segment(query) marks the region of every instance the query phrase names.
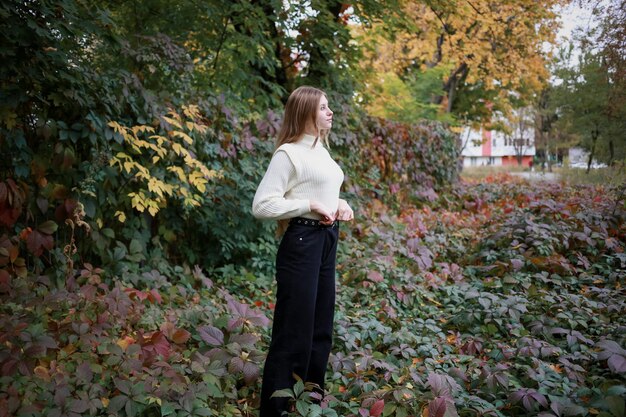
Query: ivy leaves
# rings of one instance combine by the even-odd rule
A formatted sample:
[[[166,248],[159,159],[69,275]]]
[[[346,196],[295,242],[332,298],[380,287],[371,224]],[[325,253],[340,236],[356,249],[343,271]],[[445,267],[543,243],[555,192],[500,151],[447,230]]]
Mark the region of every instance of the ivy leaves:
[[[598,359],[603,360],[607,360],[607,365],[611,371],[617,374],[626,374],[626,350],[621,347],[618,343],[612,340],[604,340],[596,344],[597,348],[601,349],[598,355]]]

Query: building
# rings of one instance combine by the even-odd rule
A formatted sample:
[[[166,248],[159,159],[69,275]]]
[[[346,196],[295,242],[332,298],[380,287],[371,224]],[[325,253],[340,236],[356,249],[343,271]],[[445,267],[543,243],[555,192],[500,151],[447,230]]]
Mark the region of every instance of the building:
[[[515,139],[508,137],[502,132],[494,130],[482,130],[478,131],[467,128],[462,134],[463,144],[462,154],[464,167],[481,166],[518,166],[518,153],[521,157],[522,161],[522,166],[529,167],[536,152],[534,144],[534,137],[520,138]]]
[[[519,109],[514,112],[510,120],[503,120],[508,129],[509,133],[498,130],[490,130],[483,128],[477,130],[466,127],[461,135],[463,164],[464,167],[481,166],[518,166],[518,156],[521,160],[521,166],[530,167],[536,153],[535,144],[535,132],[532,114],[528,109]]]

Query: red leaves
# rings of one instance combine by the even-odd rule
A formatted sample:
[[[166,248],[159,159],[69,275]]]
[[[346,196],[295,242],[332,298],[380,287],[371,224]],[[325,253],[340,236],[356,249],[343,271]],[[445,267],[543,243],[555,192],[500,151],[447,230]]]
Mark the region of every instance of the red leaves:
[[[94,374],[91,368],[91,366],[89,362],[82,362],[76,369],[76,375],[78,379],[86,383],[90,382],[92,379]]]
[[[267,326],[269,323],[269,319],[261,312],[257,309],[253,309],[247,304],[238,302],[229,294],[225,293],[225,297],[227,301],[227,305],[234,318],[229,320],[228,329],[232,330],[243,325],[248,324],[263,326]]]
[[[191,335],[187,330],[181,329],[176,329],[172,335],[171,334],[170,340],[175,343],[178,344],[182,344],[186,343],[189,339]]]
[[[6,181],[0,183],[0,224],[9,227],[13,226],[21,214],[26,195],[24,190],[11,179],[7,179]]]
[[[66,219],[73,217],[74,212],[78,205],[77,201],[73,199],[66,199],[55,209],[55,217],[57,221],[62,222]]]
[[[463,344],[459,349],[462,354],[471,355],[477,356],[483,349],[483,344],[481,340],[477,338],[472,338]]]
[[[517,259],[515,258],[510,260],[511,266],[513,267],[513,271],[519,271],[524,265],[524,261],[521,259]]]
[[[161,327],[161,332],[162,330],[169,340],[176,344],[183,344],[187,342],[192,335],[186,330],[181,328],[177,328],[174,324],[170,322],[165,322]]]
[[[382,399],[375,402],[370,409],[369,414],[373,417],[378,417],[382,414],[384,407],[385,403]]]
[[[11,263],[15,262],[19,253],[19,248],[14,240],[15,239],[10,239],[5,235],[0,236],[0,266],[4,266],[10,262]]]
[[[417,263],[419,270],[426,271],[432,267],[433,261],[435,256],[431,250],[426,246],[422,245],[419,238],[413,238],[407,240],[406,244],[406,248],[407,256],[412,259]]]
[[[380,417],[383,413],[385,402],[383,399],[377,400],[374,398],[368,398],[363,401],[360,409],[359,410],[359,415],[362,417]],[[370,407],[369,409],[366,407]]]
[[[45,250],[51,250],[54,245],[54,240],[51,236],[44,233],[38,230],[33,230],[27,237],[26,241],[28,250],[32,253],[37,257],[41,256]]]
[[[19,277],[25,277],[27,273],[25,260],[19,256],[19,244],[15,238],[11,239],[4,235],[0,237],[0,267],[4,267],[8,266],[10,267],[4,270],[9,273],[12,271]]]
[[[2,269],[0,269],[0,294],[3,293],[8,293],[10,290],[11,283],[11,279],[10,275],[6,270]]]
[[[42,255],[45,250],[51,250],[54,246],[54,240],[52,236],[58,228],[58,225],[52,221],[46,221],[38,226],[34,231],[29,227],[22,230],[19,235],[20,239],[26,241],[27,248],[34,256],[38,257]]]
[[[367,277],[369,280],[375,283],[379,283],[385,280],[383,276],[380,272],[376,271],[369,271]]]
[[[148,291],[142,291],[132,288],[127,288],[123,290],[128,294],[128,295],[131,300],[137,299],[140,301],[146,300],[152,304],[162,304],[162,297],[156,289],[152,289]]]
[[[437,396],[450,397],[456,392],[460,391],[460,387],[454,379],[447,375],[439,374],[434,372],[430,372],[428,376],[427,381],[432,393]]]
[[[261,308],[266,308],[269,310],[274,310],[276,304],[268,301],[266,302],[261,300],[257,300],[253,302],[255,306]]]
[[[144,364],[151,364],[156,358],[156,356],[161,356],[164,360],[168,359],[172,352],[171,345],[162,331],[157,331],[144,335],[142,335],[139,342],[142,348],[142,352],[144,356]]]
[[[251,384],[258,379],[260,372],[259,366],[252,362],[248,361],[243,358],[239,357],[233,357],[229,363],[228,370],[232,373],[237,373],[242,372],[246,384]]]

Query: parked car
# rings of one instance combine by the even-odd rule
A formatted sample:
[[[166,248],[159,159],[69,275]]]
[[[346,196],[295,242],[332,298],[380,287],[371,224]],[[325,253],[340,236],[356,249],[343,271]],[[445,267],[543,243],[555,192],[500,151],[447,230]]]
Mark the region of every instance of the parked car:
[[[569,166],[571,168],[575,168],[586,169],[588,165],[588,162],[573,162],[575,163],[570,163]],[[594,161],[591,165],[591,168],[595,169],[600,168],[606,168],[607,164],[599,162]]]

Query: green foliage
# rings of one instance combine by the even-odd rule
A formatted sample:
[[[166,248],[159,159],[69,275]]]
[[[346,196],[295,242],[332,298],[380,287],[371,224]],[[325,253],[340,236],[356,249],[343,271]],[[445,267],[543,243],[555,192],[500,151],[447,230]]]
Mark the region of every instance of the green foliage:
[[[332,360],[331,392],[341,400],[332,408],[347,415],[358,411],[348,405],[349,398],[383,398],[389,415],[417,415],[427,407],[467,415],[490,412],[499,415],[522,415],[539,412],[574,415],[585,415],[600,404],[608,412],[613,396],[625,389],[624,373],[616,367],[624,365],[621,309],[624,295],[623,227],[625,218],[617,190],[587,188],[563,190],[560,186],[543,186],[499,182],[461,186],[440,210],[410,209],[397,215],[374,204],[345,241],[339,263],[341,278],[336,346]],[[607,363],[616,354],[613,365]]]
[[[293,416],[393,416],[428,415],[469,416],[475,414],[565,416],[590,415],[619,416],[624,404],[626,360],[623,326],[626,215],[618,189],[589,186],[568,187],[559,184],[514,182],[508,177],[490,177],[479,183],[460,183],[428,207],[393,210],[375,199],[362,206],[358,222],[342,227],[342,242],[339,253],[335,342],[327,376],[327,395],[321,398],[315,386],[301,382],[276,394],[293,398]],[[269,338],[268,319],[274,299],[270,265],[260,263],[252,270],[223,266],[216,274],[217,285],[197,268],[193,270],[177,267],[164,272],[152,270],[112,280],[110,272],[88,265],[72,274],[74,284],[68,289],[57,289],[47,276],[26,271],[26,276],[0,275],[0,338],[0,405],[12,414],[69,413],[96,415],[255,415],[258,404],[259,371]],[[260,255],[273,256],[270,242],[254,246]],[[14,250],[2,244],[0,265],[8,265],[5,254]],[[55,233],[53,224],[46,224],[39,231]]]
[[[381,76],[380,91],[375,92],[376,98],[370,99],[369,110],[372,114],[394,121],[406,123],[418,123],[425,120],[436,120],[450,122],[456,121],[454,115],[442,112],[439,104],[432,103],[432,97],[443,94],[442,83],[445,74],[449,73],[449,68],[436,67],[415,73],[409,73],[404,80],[391,71]]]
[[[372,198],[401,205],[411,203],[423,203],[437,198],[437,192],[444,189],[458,179],[460,150],[457,135],[451,132],[447,126],[439,123],[404,124],[372,117],[363,117],[359,120],[358,128],[337,140],[342,147],[339,157],[346,165],[345,171],[351,174],[346,188],[355,192],[354,198],[359,199],[363,203]]]
[[[89,267],[79,272],[79,291],[52,290],[44,277],[33,277],[3,283],[1,318],[3,343],[0,354],[2,363],[0,401],[4,415],[119,415],[232,416],[246,411],[263,356],[256,346],[268,321],[263,313],[237,301],[225,290],[216,286],[198,270],[188,274],[189,284],[198,285],[197,291],[185,285],[171,285],[155,272],[147,277],[152,287],[141,290],[118,284],[110,286],[102,282],[102,270]]]
[[[163,119],[173,130],[166,130],[167,136],[159,135],[152,126],[136,126],[129,128],[122,126],[115,122],[109,122],[109,126],[121,137],[120,143],[131,149],[122,148],[111,158],[110,165],[118,167],[120,173],[129,175],[122,177],[122,181],[128,182],[132,180],[139,187],[126,195],[131,198],[131,206],[141,213],[146,210],[153,218],[159,210],[159,206],[165,204],[169,197],[177,196],[182,202],[183,208],[190,209],[204,204],[203,195],[206,191],[208,181],[217,177],[219,173],[208,169],[203,163],[197,160],[187,148],[193,145],[194,141],[189,134],[196,132],[201,135],[207,132],[206,126],[196,124],[193,120],[199,118],[198,107],[188,107],[183,109],[186,121],[179,115],[173,112]],[[125,214],[119,210],[116,214],[120,221],[125,222]],[[139,134],[146,135],[148,139],[140,139]],[[118,192],[124,192],[122,187]],[[141,160],[143,164],[136,161]],[[177,162],[178,157],[181,161]]]
[[[245,267],[262,261],[255,252],[271,234],[272,224],[255,221],[249,214],[252,197],[270,157],[280,117],[271,112],[259,117],[259,109],[273,100],[251,85],[272,71],[271,44],[262,28],[280,23],[261,19],[265,9],[279,6],[268,3],[235,2],[224,9],[219,3],[181,2],[175,14],[164,14],[167,4],[156,1],[147,8],[128,3],[96,2],[89,6],[79,1],[66,0],[52,7],[44,3],[13,3],[3,6],[2,32],[8,43],[0,53],[10,65],[2,68],[0,146],[4,189],[9,191],[0,196],[0,214],[11,249],[19,251],[11,257],[12,273],[24,274],[26,263],[55,276],[54,282],[62,286],[72,264],[79,259],[131,279],[146,268],[170,269],[168,263],[202,266],[213,271],[233,261]],[[349,147],[357,145],[365,158],[386,150],[371,150],[370,138],[379,136],[395,143],[393,152],[378,158],[383,182],[398,173],[394,187],[416,180],[424,183],[424,192],[445,183],[454,177],[449,165],[440,170],[434,161],[456,148],[444,128],[428,127],[416,136],[402,138],[412,129],[398,124],[380,129],[350,104],[352,100],[334,92],[333,101],[343,108],[343,136],[335,141],[347,171],[371,188],[379,177],[375,167],[363,167]],[[319,22],[301,17],[302,30],[320,31],[323,25],[344,25],[332,18],[341,11],[328,3],[315,5],[329,10]],[[321,37],[292,40],[319,52],[328,47]],[[79,216],[84,225],[72,229],[64,224],[79,206],[85,212]],[[405,142],[413,141],[422,160],[401,152]],[[49,220],[60,226],[57,232],[46,234],[38,227]],[[264,48],[268,54],[256,54],[260,61],[244,62],[254,48]],[[446,138],[441,149],[425,152],[421,144],[439,145],[438,134]],[[248,81],[235,75],[251,67],[258,69]],[[35,52],[28,63],[17,58],[28,48]],[[226,78],[240,86],[225,96],[220,94],[229,89]],[[364,16],[369,8],[379,10],[369,3],[357,11]],[[54,244],[73,242],[68,252]],[[246,93],[259,98],[255,103],[248,102]],[[404,169],[425,174],[405,176]],[[200,95],[197,88],[209,89],[212,93]],[[221,38],[209,36],[212,30],[222,34]],[[27,246],[16,237],[23,233]],[[235,108],[231,107],[234,95],[238,97]],[[188,32],[179,30],[186,23]]]
[[[624,191],[608,188],[513,185],[492,178],[480,184],[458,184],[458,138],[443,124],[410,125],[367,117],[352,105],[352,74],[343,71],[359,57],[345,29],[343,3],[312,2],[319,19],[299,16],[297,37],[280,38],[285,15],[302,13],[297,5],[271,1],[243,2],[92,2],[65,0],[53,3],[13,1],[0,6],[2,49],[0,116],[0,415],[252,416],[257,412],[260,368],[269,337],[268,320],[274,301],[272,223],[254,220],[249,212],[253,194],[270,158],[281,116],[265,109],[278,102],[285,86],[313,80],[338,92],[328,94],[336,112],[331,151],[348,175],[345,194],[356,209],[358,221],[342,227],[343,246],[339,252],[336,344],[330,363],[326,397],[319,399],[314,388],[302,382],[282,393],[294,399],[293,415],[362,416],[456,415],[597,414],[618,416],[623,409],[624,383]],[[366,23],[386,11],[378,2],[355,2],[355,14]],[[307,67],[307,78],[296,78],[288,69],[306,62],[292,57],[294,50],[322,59]],[[433,85],[427,82],[419,92],[427,95]]]
[[[559,178],[572,185],[582,184],[611,185],[618,186],[622,184],[626,184],[626,170],[623,164],[615,164],[613,167],[599,168],[592,169],[588,172],[584,169],[563,167],[558,170]]]
[[[602,54],[586,50],[583,51],[576,66],[571,68],[567,64],[571,58],[571,50],[562,50],[560,54],[560,63],[555,73],[563,82],[555,88],[550,98],[552,106],[558,109],[559,119],[558,124],[560,129],[576,136],[580,145],[591,152],[590,159],[594,158],[611,164],[616,161],[622,161],[626,156],[624,142],[624,84],[623,80],[612,77],[605,64],[605,59]]]

